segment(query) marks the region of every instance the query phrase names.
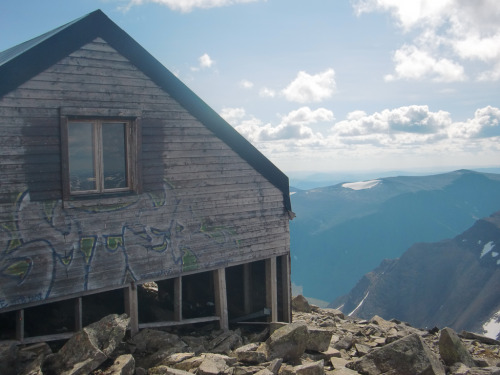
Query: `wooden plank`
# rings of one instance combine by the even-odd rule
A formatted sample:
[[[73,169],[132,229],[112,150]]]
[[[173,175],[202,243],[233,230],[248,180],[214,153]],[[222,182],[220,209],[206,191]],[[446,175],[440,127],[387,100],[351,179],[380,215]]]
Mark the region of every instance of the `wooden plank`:
[[[266,259],[265,263],[266,277],[266,306],[271,309],[271,322],[278,322],[278,313],[277,290],[277,278],[276,257],[271,257],[273,258]]]
[[[24,326],[25,322],[24,315],[24,309],[21,309],[16,311],[16,340],[23,342],[24,340]]]
[[[82,303],[82,299],[83,298],[79,297],[74,299],[74,316],[75,332],[80,331],[83,327],[83,319],[82,310],[83,306]]]
[[[283,321],[288,323],[292,322],[291,296],[291,271],[290,256],[291,255],[288,254],[280,256],[281,264],[281,271],[282,301]]]
[[[126,287],[124,289],[124,295],[125,313],[129,316],[130,320],[130,330],[132,337],[139,332],[138,299],[137,293],[137,289],[135,283],[131,283]]]
[[[207,317],[203,317],[187,319],[184,319],[180,321],[167,321],[159,322],[143,323],[139,324],[139,329],[152,328],[158,328],[174,326],[203,323],[215,321],[219,321],[221,319],[217,316],[209,316]]]
[[[244,310],[245,314],[249,314],[253,311],[252,288],[252,280],[251,263],[245,263],[243,266],[243,290],[244,306]]]
[[[227,331],[229,328],[227,298],[226,281],[225,268],[220,268],[214,271],[214,280],[215,302],[216,314],[220,319],[219,321],[221,330]]]
[[[174,319],[179,322],[182,321],[182,278],[177,276],[174,280]]]

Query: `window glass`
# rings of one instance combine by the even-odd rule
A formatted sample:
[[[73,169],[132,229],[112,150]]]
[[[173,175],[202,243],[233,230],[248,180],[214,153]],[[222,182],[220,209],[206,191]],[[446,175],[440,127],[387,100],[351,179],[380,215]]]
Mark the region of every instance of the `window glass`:
[[[95,155],[93,138],[93,124],[88,122],[74,122],[69,124],[68,129],[69,166],[70,182],[70,190],[75,192],[80,191],[92,191],[96,190],[96,180],[94,154]]]
[[[103,167],[104,189],[110,189],[123,188],[127,187],[126,145],[126,123],[103,123],[102,128]]]

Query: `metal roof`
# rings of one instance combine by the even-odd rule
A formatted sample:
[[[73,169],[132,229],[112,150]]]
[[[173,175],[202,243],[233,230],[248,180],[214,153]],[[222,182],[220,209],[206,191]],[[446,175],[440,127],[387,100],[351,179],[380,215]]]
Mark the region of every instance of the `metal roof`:
[[[3,96],[73,52],[98,37],[102,38],[177,101],[189,112],[227,144],[261,174],[282,191],[285,207],[291,211],[288,177],[282,172],[268,159],[183,83],[140,45],[112,21],[99,9],[89,14],[28,41],[13,47],[0,53],[0,101]]]

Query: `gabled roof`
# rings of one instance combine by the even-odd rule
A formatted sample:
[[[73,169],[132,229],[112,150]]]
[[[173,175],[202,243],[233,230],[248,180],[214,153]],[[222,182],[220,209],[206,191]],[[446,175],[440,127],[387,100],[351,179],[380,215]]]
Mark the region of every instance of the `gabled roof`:
[[[249,142],[174,75],[132,38],[112,21],[99,9],[87,15],[33,39],[6,50],[0,53],[0,98],[20,85],[53,65],[60,60],[98,37],[102,38],[159,86],[182,105],[188,112],[199,120],[259,172],[278,188],[282,191],[286,208],[291,211],[288,177],[284,174]]]

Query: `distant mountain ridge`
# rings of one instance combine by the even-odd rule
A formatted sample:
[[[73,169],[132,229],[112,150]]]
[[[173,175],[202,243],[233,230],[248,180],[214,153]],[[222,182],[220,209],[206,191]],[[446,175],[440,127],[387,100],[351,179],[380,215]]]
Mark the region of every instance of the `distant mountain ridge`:
[[[419,177],[405,176],[375,179],[361,184],[342,183],[329,187],[307,190],[297,190],[291,195],[293,211],[298,215],[290,224],[292,265],[292,282],[303,288],[303,295],[329,301],[349,292],[364,275],[378,266],[383,259],[397,258],[415,242],[432,242],[454,237],[468,228],[479,218],[488,216],[500,208],[500,175],[461,170],[448,173]]]
[[[418,243],[409,248],[399,259],[383,261],[376,269],[365,275],[347,295],[339,298],[329,306],[341,308],[345,314],[349,314],[362,318],[378,315],[387,319],[396,318],[420,327],[448,326],[457,330],[471,330],[488,334],[496,339],[500,331],[500,210],[490,217],[479,220],[469,229],[454,238],[434,243]]]

